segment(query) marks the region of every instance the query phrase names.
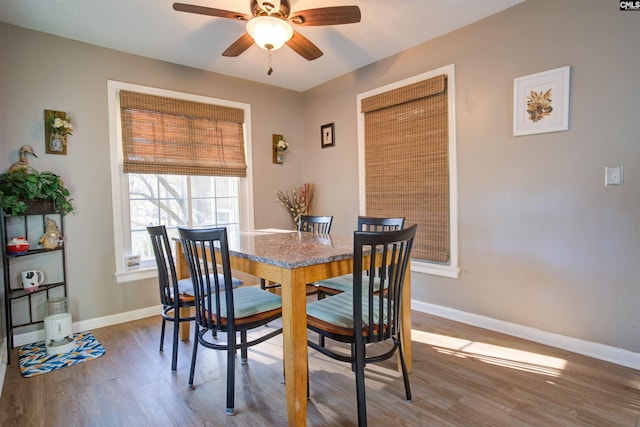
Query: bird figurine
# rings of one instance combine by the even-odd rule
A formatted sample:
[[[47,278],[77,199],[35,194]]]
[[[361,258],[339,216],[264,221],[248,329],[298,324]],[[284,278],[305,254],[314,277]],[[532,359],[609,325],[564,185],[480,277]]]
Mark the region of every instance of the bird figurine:
[[[28,165],[27,154],[30,154],[37,158],[38,157],[35,153],[33,148],[29,145],[23,145],[20,149],[19,161],[15,163],[9,168],[7,172],[23,171],[27,171]]]
[[[39,239],[38,244],[42,245],[44,249],[54,249],[60,246],[62,241],[63,237],[58,229],[57,224],[51,219],[47,218],[45,228],[45,232],[41,238]]]

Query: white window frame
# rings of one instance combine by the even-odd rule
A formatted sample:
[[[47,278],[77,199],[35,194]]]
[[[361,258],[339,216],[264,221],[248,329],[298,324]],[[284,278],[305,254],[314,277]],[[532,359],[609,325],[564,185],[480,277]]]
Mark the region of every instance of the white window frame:
[[[449,168],[449,212],[450,234],[449,238],[450,260],[448,264],[431,263],[426,261],[411,259],[411,271],[424,273],[453,278],[458,278],[460,273],[459,260],[458,233],[458,196],[457,163],[456,113],[455,104],[455,63],[387,85],[373,89],[357,95],[358,145],[359,193],[359,211],[361,215],[365,215],[366,204],[365,171],[365,142],[364,138],[365,124],[365,115],[361,110],[361,103],[363,99],[444,74],[447,78],[449,142],[448,164]]]
[[[126,233],[130,234],[129,189],[128,179],[123,172],[122,130],[121,122],[119,92],[122,90],[181,99],[242,109],[244,110],[244,143],[247,166],[247,177],[239,178],[240,230],[249,230],[254,228],[253,190],[251,154],[251,108],[249,104],[168,90],[109,80],[107,84],[108,98],[110,151],[114,239],[115,261],[115,271],[114,275],[117,283],[123,283],[157,277],[156,267],[130,271],[126,271],[125,262],[125,257],[132,255],[125,252]]]

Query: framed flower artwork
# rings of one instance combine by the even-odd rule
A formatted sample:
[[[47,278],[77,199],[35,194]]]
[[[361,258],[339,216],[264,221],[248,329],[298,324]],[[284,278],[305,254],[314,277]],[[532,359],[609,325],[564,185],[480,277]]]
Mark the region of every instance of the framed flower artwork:
[[[514,136],[534,134],[550,132],[565,131],[569,129],[570,74],[570,66],[563,67],[514,79],[514,95],[513,132]]]

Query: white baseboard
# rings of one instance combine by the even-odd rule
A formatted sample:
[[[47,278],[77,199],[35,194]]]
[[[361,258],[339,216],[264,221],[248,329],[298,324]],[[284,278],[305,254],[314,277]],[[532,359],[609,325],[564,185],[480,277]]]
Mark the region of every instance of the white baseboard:
[[[521,338],[569,351],[597,359],[640,370],[640,353],[635,353],[627,350],[565,336],[495,319],[425,302],[412,300],[412,309],[421,312],[463,323]]]
[[[113,325],[153,316],[160,314],[162,308],[159,304],[158,306],[149,307],[132,311],[82,321],[74,322],[72,328],[74,333]],[[14,336],[14,346],[16,347],[44,340],[45,336],[44,329],[20,334]]]

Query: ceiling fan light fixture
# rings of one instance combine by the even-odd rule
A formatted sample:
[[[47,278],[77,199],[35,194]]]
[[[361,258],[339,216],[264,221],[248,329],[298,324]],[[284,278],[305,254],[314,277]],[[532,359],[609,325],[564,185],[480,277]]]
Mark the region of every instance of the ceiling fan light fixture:
[[[259,16],[253,18],[247,22],[246,27],[247,33],[253,38],[257,45],[266,50],[276,50],[283,46],[293,35],[293,29],[288,22],[276,17],[270,16]]]

